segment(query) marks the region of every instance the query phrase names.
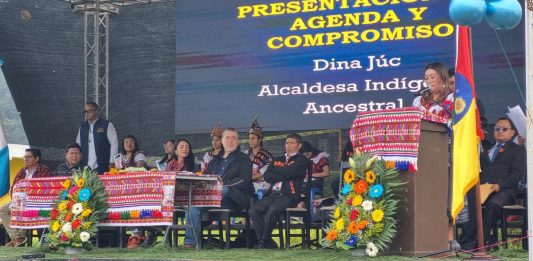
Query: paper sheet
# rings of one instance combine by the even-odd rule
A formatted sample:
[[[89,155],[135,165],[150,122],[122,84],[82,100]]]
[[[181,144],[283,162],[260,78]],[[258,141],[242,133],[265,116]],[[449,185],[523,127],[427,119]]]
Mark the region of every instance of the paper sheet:
[[[492,189],[493,184],[481,184],[480,187],[480,200],[481,204],[484,204],[487,199],[492,192],[493,192],[493,187]]]
[[[509,112],[506,114],[508,118],[512,120],[518,132],[518,134],[525,138],[527,133],[526,130],[526,117],[519,105],[517,105],[513,107],[508,107]]]

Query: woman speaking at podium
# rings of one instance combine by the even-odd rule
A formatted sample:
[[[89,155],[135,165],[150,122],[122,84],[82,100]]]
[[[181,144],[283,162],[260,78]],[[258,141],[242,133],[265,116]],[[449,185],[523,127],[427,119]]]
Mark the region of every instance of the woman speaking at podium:
[[[417,97],[413,100],[413,106],[420,108],[426,115],[431,114],[444,118],[447,123],[451,121],[453,106],[453,93],[449,85],[449,79],[447,69],[443,63],[439,62],[434,62],[425,66],[424,80],[426,85],[427,86],[416,93]]]

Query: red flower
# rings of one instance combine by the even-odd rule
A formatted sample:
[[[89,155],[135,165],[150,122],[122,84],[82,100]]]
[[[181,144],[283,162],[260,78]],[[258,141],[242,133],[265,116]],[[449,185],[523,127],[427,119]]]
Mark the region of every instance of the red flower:
[[[72,229],[76,229],[81,225],[81,221],[79,219],[75,219],[72,224]]]
[[[72,199],[71,202],[70,200],[68,204],[67,202],[67,209],[70,210],[72,209],[72,207],[75,203]]]
[[[58,215],[58,210],[56,209],[52,209],[50,213],[51,220],[52,219],[56,219]]]
[[[346,202],[347,205],[351,206],[352,204],[353,198],[349,198]]]
[[[69,240],[67,236],[65,234],[61,234],[60,239],[60,240],[64,242]]]
[[[355,220],[358,218],[359,214],[358,210],[352,210],[350,213],[350,220],[354,221]]]

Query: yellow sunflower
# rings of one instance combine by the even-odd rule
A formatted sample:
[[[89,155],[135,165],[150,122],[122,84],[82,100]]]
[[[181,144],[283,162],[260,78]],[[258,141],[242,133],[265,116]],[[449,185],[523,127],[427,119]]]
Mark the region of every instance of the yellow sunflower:
[[[88,217],[91,213],[93,211],[90,209],[84,209],[82,213],[81,212],[81,217],[84,218]]]
[[[61,226],[60,225],[58,221],[55,221],[52,226],[52,230],[53,232],[57,232]]]
[[[344,228],[344,220],[342,219],[340,219],[336,221],[335,226],[335,227],[338,231],[342,231]]]
[[[66,210],[67,206],[67,205],[66,201],[62,201],[58,206],[58,211],[62,211]]]
[[[84,186],[85,182],[86,181],[82,178],[80,178],[76,183],[76,185],[80,188]]]
[[[334,214],[334,218],[337,219],[339,218],[341,213],[340,214],[340,209],[338,208],[336,208]]]
[[[62,187],[65,189],[71,188],[70,187],[71,184],[70,179],[66,179],[65,181],[61,183]]]
[[[361,205],[363,201],[363,197],[361,195],[357,195],[353,197],[352,202],[352,206],[359,206]]]
[[[386,169],[393,170],[391,169],[395,169],[396,165],[394,161],[390,160],[387,160],[385,163],[385,164]]]
[[[372,220],[375,222],[381,222],[384,216],[384,214],[383,210],[379,209],[378,209],[372,212]]]
[[[373,184],[374,183],[376,179],[376,174],[372,171],[370,170],[366,172],[366,181],[371,184]]]
[[[351,169],[349,169],[345,171],[344,176],[344,182],[347,184],[352,183],[356,178],[356,173]]]

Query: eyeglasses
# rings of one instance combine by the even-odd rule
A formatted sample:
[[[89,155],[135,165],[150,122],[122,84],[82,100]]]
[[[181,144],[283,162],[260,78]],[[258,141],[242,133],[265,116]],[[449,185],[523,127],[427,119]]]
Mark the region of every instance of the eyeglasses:
[[[505,132],[511,129],[507,127],[495,127],[494,130],[496,132],[501,132],[499,131],[504,132]]]
[[[95,109],[90,109],[92,110],[84,110],[84,113],[88,113],[96,111]]]

